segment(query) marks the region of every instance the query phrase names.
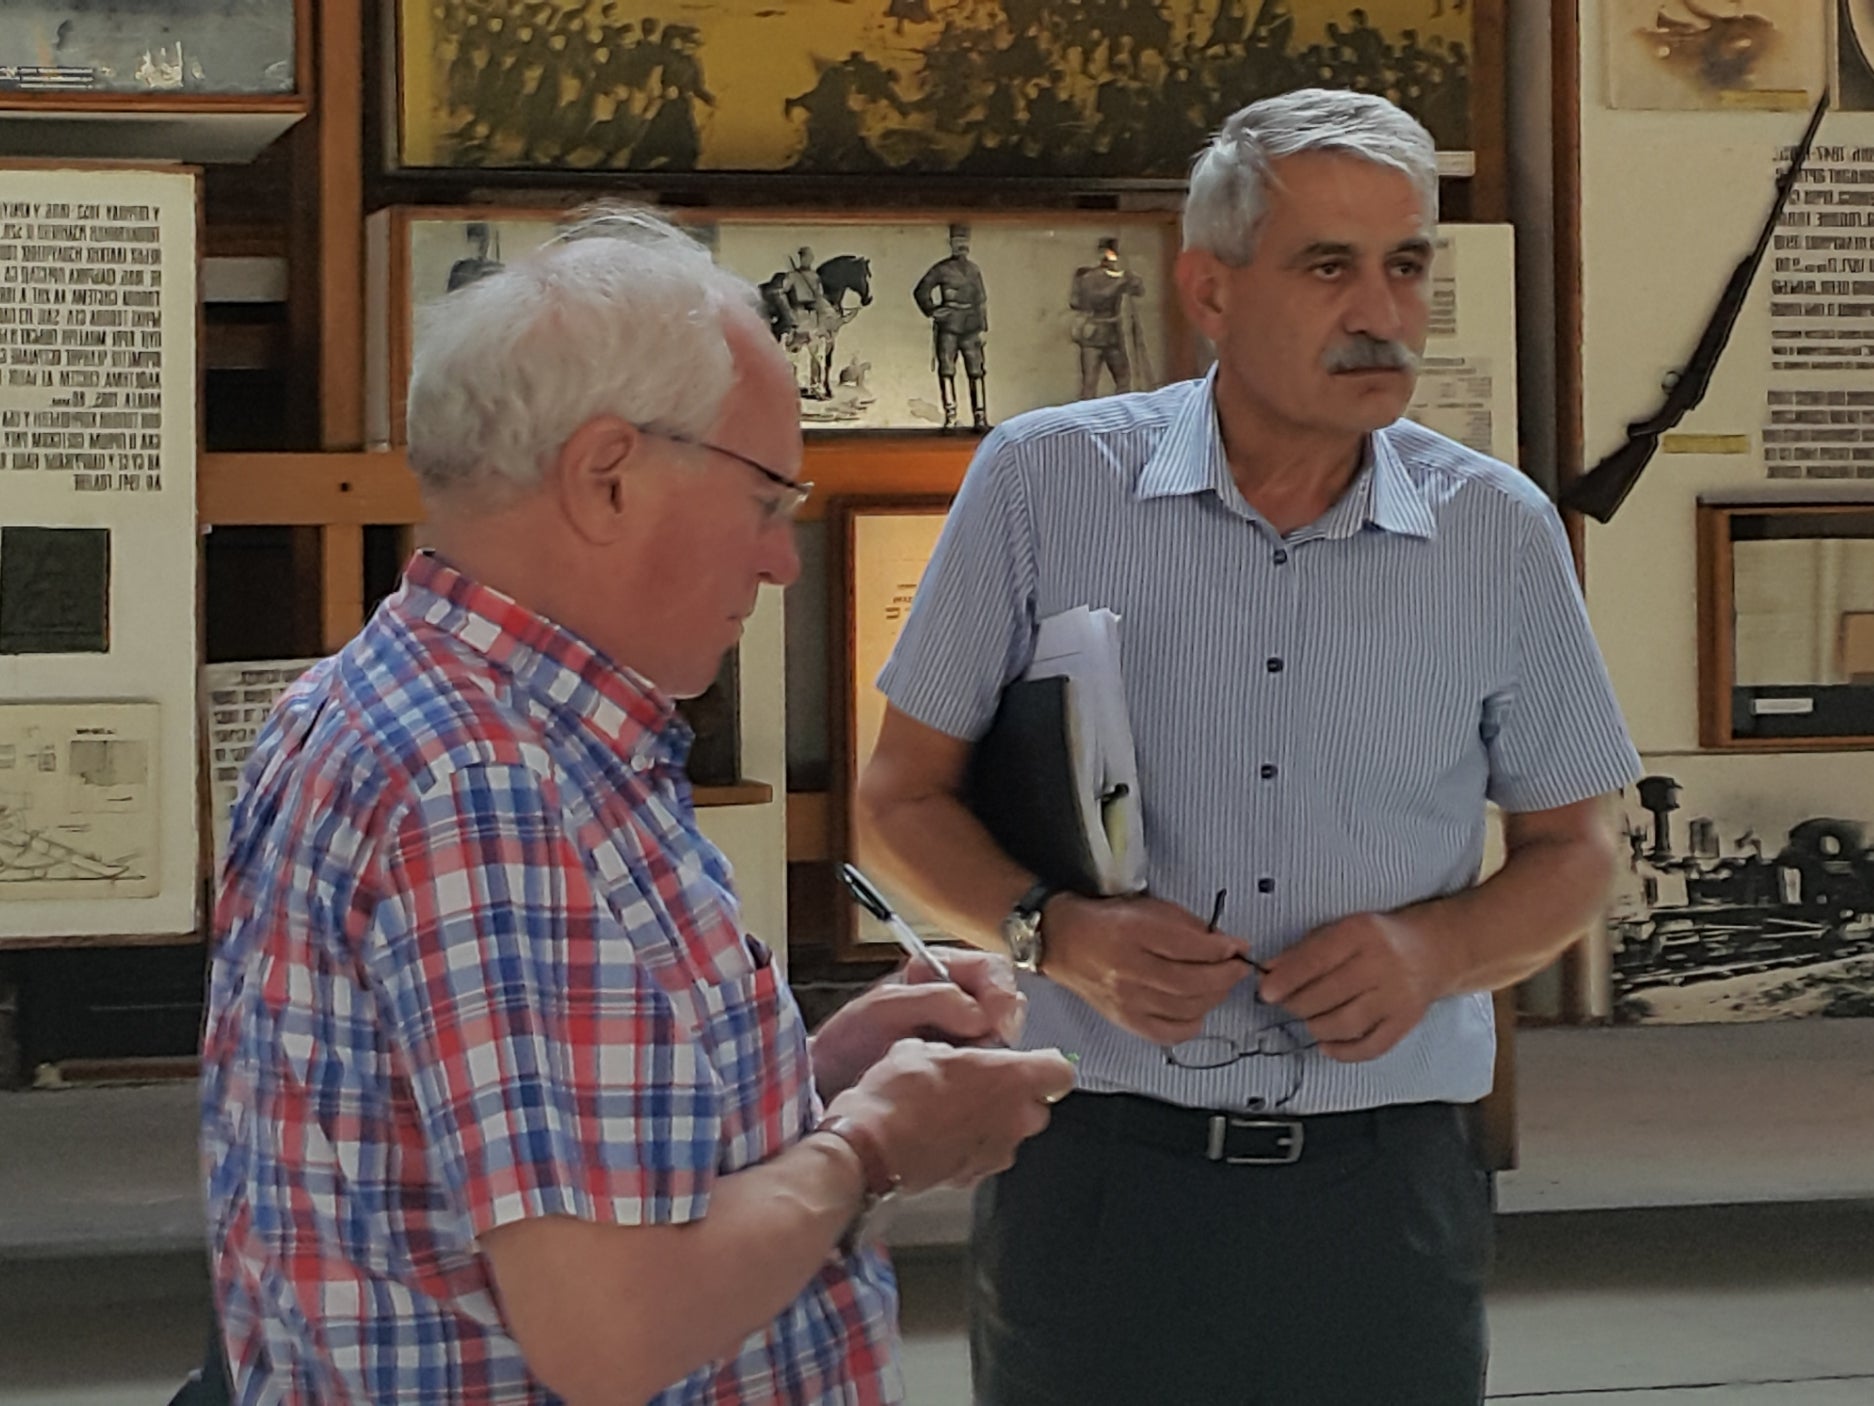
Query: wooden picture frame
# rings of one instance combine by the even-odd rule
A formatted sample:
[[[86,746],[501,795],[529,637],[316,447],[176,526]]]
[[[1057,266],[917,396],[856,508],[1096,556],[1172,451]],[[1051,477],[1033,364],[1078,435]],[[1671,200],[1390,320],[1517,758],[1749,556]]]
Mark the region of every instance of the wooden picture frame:
[[[1830,82],[1830,7],[1811,0],[1752,0],[1750,31],[1734,37],[1711,14],[1723,14],[1694,0],[1691,8],[1676,0],[1600,0],[1607,107],[1618,110],[1806,111]]]
[[[1176,295],[1171,269],[1180,245],[1176,211],[821,211],[725,209],[668,212],[714,249],[724,264],[763,288],[763,308],[795,367],[802,394],[802,429],[818,436],[970,434],[979,393],[986,422],[1082,396],[1161,385],[1193,374],[1198,354]],[[552,238],[567,211],[529,206],[398,206],[379,212],[367,222],[368,443],[401,444],[417,307]],[[940,305],[968,275],[953,272],[959,232],[986,298],[988,331],[976,333]],[[1111,278],[1105,271],[1105,242],[1117,242]],[[1122,349],[1110,357],[1098,343],[1113,341]]]
[[[855,809],[857,778],[870,754],[886,702],[875,686],[876,672],[889,654],[952,502],[950,496],[844,496],[828,502],[828,554],[830,621],[830,675],[829,714],[832,725],[831,861],[856,863],[887,893],[902,915],[929,941],[944,937],[869,864]],[[837,961],[892,960],[898,949],[882,924],[857,910],[841,887],[836,898],[833,951]]]
[[[693,4],[676,23],[652,0],[619,0],[599,16],[568,0],[542,25],[538,8],[491,0],[435,6],[431,0],[384,0],[390,64],[387,165],[403,172],[473,169],[564,173],[624,171],[656,183],[770,177],[848,183],[999,179],[1160,187],[1181,185],[1190,159],[1224,117],[1247,102],[1313,83],[1384,92],[1417,111],[1440,142],[1443,174],[1466,177],[1501,161],[1503,0],[1476,0],[1430,13],[1421,0],[1370,0],[1361,8],[1330,0],[1292,0],[1278,10],[1174,0],[1115,17],[1110,36],[1078,6],[1043,3],[996,9],[958,0],[861,7],[825,0],[762,8]]]
[[[309,112],[314,88],[314,0],[272,0],[273,7],[289,12],[290,52],[274,62],[291,70],[291,86],[279,87],[263,81],[250,88],[215,87],[215,77],[200,65],[190,38],[211,30],[220,49],[210,48],[210,65],[243,62],[237,47],[229,45],[228,5],[195,0],[204,12],[201,30],[177,34],[174,13],[152,22],[147,5],[124,20],[131,29],[146,23],[163,37],[138,58],[145,77],[133,84],[100,82],[92,64],[51,63],[54,38],[65,53],[120,62],[127,43],[121,35],[102,32],[112,21],[106,4],[75,7],[59,0],[13,0],[8,10],[27,6],[42,13],[9,14],[11,49],[0,49],[0,139],[15,156],[234,163],[249,161]],[[86,49],[87,25],[99,30],[98,43]],[[244,0],[255,8],[266,8],[269,0]]]
[[[8,24],[0,39],[0,102],[37,101],[43,105],[74,106],[77,99],[107,97],[167,105],[182,102],[238,103],[309,95],[311,88],[311,7],[306,0],[167,0],[163,8],[104,0],[77,6],[69,0],[9,0]],[[270,61],[253,47],[284,35],[288,51]]]
[[[1874,682],[1780,679],[1767,682],[1740,677],[1739,652],[1749,644],[1752,586],[1738,583],[1737,545],[1750,542],[1861,541],[1874,551],[1874,496],[1863,489],[1844,488],[1839,495],[1815,495],[1799,500],[1756,489],[1703,495],[1697,505],[1698,671],[1700,746],[1723,753],[1874,750]],[[1775,638],[1810,642],[1819,656],[1812,673],[1843,667],[1850,639],[1865,639],[1866,611],[1849,601],[1833,620],[1810,619],[1806,629],[1771,628]],[[1874,592],[1865,604],[1874,609]]]

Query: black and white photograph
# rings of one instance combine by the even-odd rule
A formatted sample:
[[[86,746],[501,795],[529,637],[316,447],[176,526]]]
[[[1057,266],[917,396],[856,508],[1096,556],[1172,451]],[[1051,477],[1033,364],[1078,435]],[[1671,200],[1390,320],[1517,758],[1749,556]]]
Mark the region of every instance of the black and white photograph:
[[[1842,111],[1874,111],[1874,0],[1834,0],[1835,20],[1835,107]]]
[[[839,175],[915,174],[1176,179],[1219,121],[1246,102],[1312,83],[1382,93],[1421,118],[1444,151],[1469,153],[1476,0],[1032,0],[809,0],[754,6],[717,0],[399,0],[401,142],[394,159],[405,167],[622,169],[639,172],[778,171]]]
[[[110,640],[110,533],[108,529],[8,525],[0,528],[0,655],[107,653]]]
[[[67,92],[163,95],[289,94],[296,89],[295,0],[6,0],[0,7],[0,93]]]
[[[931,215],[798,219],[771,214],[722,214],[690,227],[723,264],[755,283],[769,327],[794,366],[803,428],[816,431],[925,431],[971,436],[1025,410],[1156,387],[1194,370],[1169,271],[1179,243],[1175,215],[1114,213],[976,214],[965,219]],[[556,212],[409,208],[390,213],[401,223],[409,306],[373,309],[372,318],[401,318],[553,236]],[[401,432],[401,381],[408,367],[386,363],[379,436]],[[378,331],[384,351],[409,343],[405,332]],[[383,278],[387,301],[400,280]]]
[[[1874,754],[1647,758],[1649,774],[1621,795],[1622,858],[1609,927],[1614,1018],[1621,1023],[1691,1024],[1815,1017],[1874,1016],[1874,784]]]
[[[1070,306],[1078,316],[1072,337],[1079,350],[1080,400],[1100,397],[1104,383],[1115,393],[1122,394],[1154,385],[1152,353],[1139,313],[1139,302],[1145,295],[1145,282],[1139,273],[1124,264],[1118,236],[1100,238],[1095,261],[1076,270],[1070,296]]]
[[[1605,30],[1607,103],[1612,108],[1667,110],[1806,107],[1827,84],[1828,14],[1819,0],[1603,0],[1602,23]]]

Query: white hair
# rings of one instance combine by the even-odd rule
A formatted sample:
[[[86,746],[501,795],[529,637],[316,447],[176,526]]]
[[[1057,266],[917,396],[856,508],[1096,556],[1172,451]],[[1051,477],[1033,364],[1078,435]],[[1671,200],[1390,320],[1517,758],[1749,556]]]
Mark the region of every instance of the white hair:
[[[717,417],[737,375],[724,320],[757,304],[753,285],[716,265],[707,249],[679,228],[644,208],[607,203],[581,210],[545,245],[419,309],[407,405],[408,459],[425,492],[469,500],[505,500],[536,485],[553,456],[579,426],[599,414],[615,414],[645,430],[691,438],[702,436]]]
[[[1183,218],[1183,247],[1207,250],[1227,264],[1240,267],[1253,257],[1261,224],[1267,212],[1272,163],[1282,158],[1308,152],[1341,152],[1401,172],[1419,189],[1429,225],[1436,223],[1438,201],[1436,151],[1432,137],[1418,121],[1385,98],[1343,90],[1301,89],[1250,104],[1228,118],[1208,145],[1194,158]]]

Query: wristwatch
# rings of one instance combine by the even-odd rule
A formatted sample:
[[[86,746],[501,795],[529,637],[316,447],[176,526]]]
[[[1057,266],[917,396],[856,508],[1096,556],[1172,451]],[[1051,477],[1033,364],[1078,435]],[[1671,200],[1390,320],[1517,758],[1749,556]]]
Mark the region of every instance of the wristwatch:
[[[849,1256],[855,1252],[873,1215],[897,1194],[902,1178],[891,1170],[877,1141],[868,1128],[849,1117],[836,1114],[822,1119],[812,1131],[839,1137],[850,1146],[860,1162],[864,1179],[864,1192],[859,1208],[838,1241],[839,1253]]]
[[[1001,925],[1001,933],[1008,946],[1016,970],[1037,975],[1044,959],[1044,947],[1041,930],[1043,907],[1059,890],[1043,880],[1032,885],[1017,901]]]

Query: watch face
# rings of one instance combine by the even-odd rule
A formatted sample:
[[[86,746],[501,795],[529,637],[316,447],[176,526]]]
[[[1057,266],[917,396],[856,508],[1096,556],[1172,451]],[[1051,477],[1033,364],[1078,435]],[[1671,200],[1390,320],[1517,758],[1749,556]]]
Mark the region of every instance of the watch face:
[[[1038,915],[1013,914],[1004,921],[1003,930],[1015,966],[1033,972],[1038,964],[1040,947]]]

